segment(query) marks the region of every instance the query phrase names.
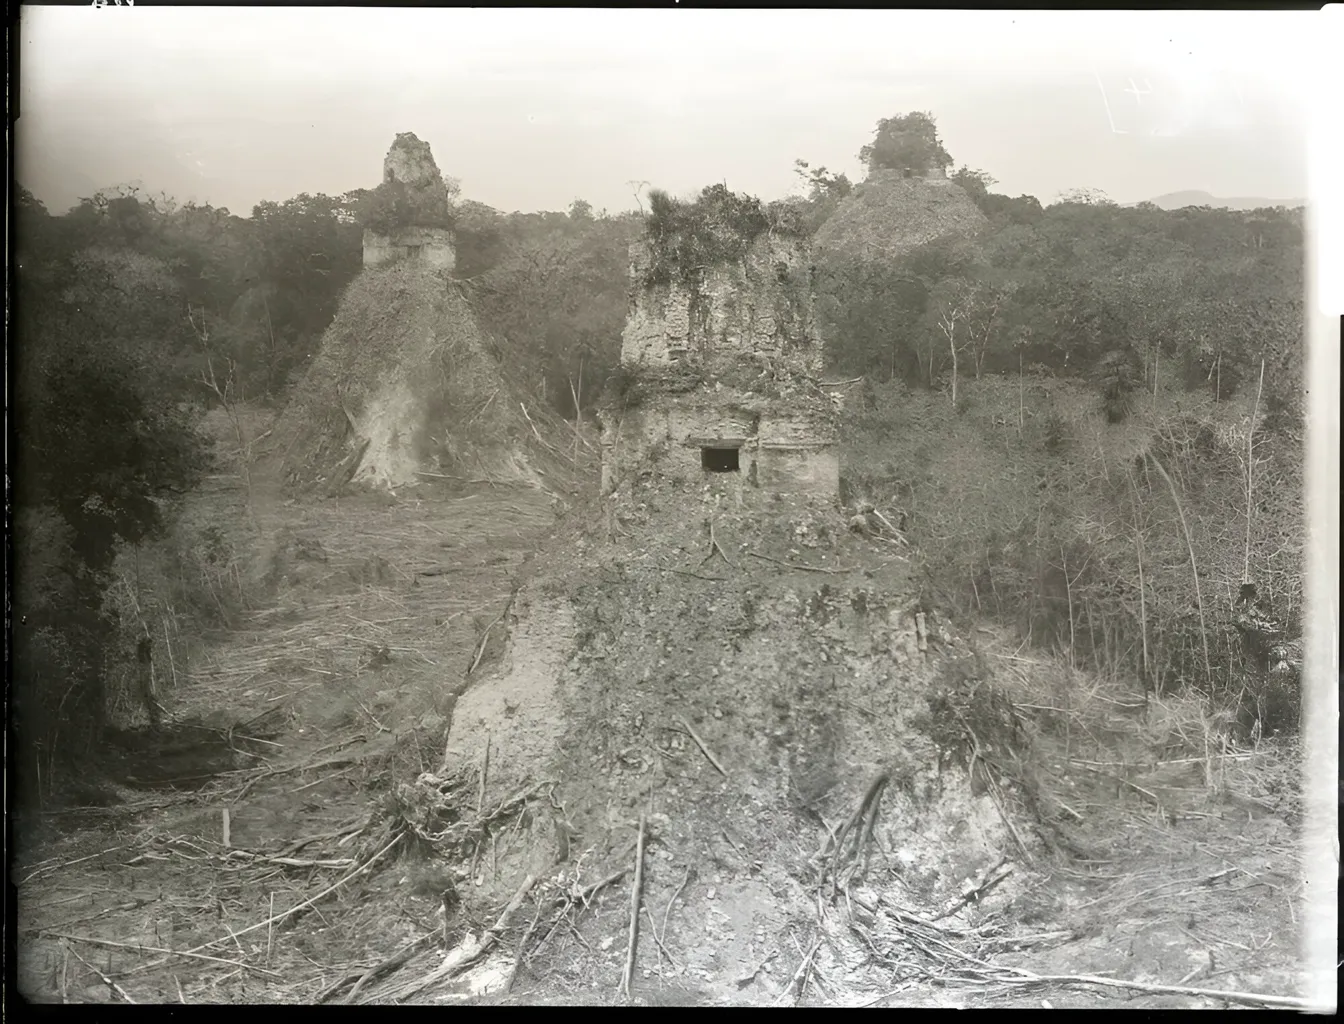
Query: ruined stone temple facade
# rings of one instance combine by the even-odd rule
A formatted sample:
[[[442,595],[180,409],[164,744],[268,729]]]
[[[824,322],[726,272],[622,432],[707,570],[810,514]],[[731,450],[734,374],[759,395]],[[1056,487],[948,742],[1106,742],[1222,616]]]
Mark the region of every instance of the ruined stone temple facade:
[[[455,243],[452,231],[447,228],[411,225],[388,235],[366,229],[363,238],[363,266],[374,267],[401,260],[414,261],[449,272],[455,267]],[[430,208],[441,204],[446,211],[447,193],[429,145],[411,133],[399,133],[384,159],[383,181],[403,183],[415,203]]]
[[[412,226],[401,230],[391,235],[384,235],[366,229],[363,239],[363,266],[374,267],[400,260],[415,261],[448,271],[453,270],[455,265],[455,246],[453,234],[449,229],[416,227]]]
[[[740,497],[770,493],[835,497],[840,489],[835,406],[818,384],[823,352],[813,313],[813,269],[809,245],[800,239],[762,236],[740,263],[700,268],[689,279],[650,284],[647,276],[652,257],[647,241],[631,246],[631,304],[622,340],[621,362],[636,397],[603,412],[603,493],[611,493],[622,480],[656,462],[661,474],[690,486],[709,484],[736,490]]]
[[[922,170],[916,168],[904,168],[899,172],[902,178],[917,178],[925,180],[931,183],[950,183],[947,166],[936,164]]]

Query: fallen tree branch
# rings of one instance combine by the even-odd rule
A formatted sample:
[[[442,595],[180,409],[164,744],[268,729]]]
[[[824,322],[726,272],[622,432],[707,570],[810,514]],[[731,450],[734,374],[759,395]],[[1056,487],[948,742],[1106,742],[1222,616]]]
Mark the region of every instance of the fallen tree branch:
[[[427,832],[420,824],[402,816],[403,823],[421,840],[439,846],[446,845],[463,848],[472,843],[479,845],[485,838],[492,823],[510,814],[534,795],[547,787],[556,785],[555,780],[543,780],[515,792],[488,812],[480,813],[470,820],[463,819],[453,822],[439,832]]]
[[[544,947],[571,909],[577,904],[585,904],[601,889],[620,880],[631,870],[628,865],[619,869],[608,876],[592,884],[575,894],[557,897],[553,905],[558,905],[562,908],[551,926],[532,952],[534,956]]]
[[[796,1000],[801,998],[805,977],[810,970],[814,958],[822,943],[822,938],[818,936],[806,954],[790,981],[776,1001],[776,1006],[781,1006],[792,994]]]
[[[935,922],[952,916],[971,902],[977,902],[985,895],[1012,874],[1012,867],[1000,874],[995,873],[1008,862],[1006,858],[1002,858],[986,873],[986,880],[974,887],[968,892],[962,895],[951,907],[932,918]]]
[[[996,976],[994,980],[999,983],[1024,985],[1047,984],[1083,984],[1161,994],[1186,995],[1256,1006],[1302,1009],[1310,1009],[1314,1006],[1309,1000],[1298,997],[1224,990],[1216,990],[1178,985],[1169,985],[1087,975],[1038,975],[1022,969],[991,967],[994,972],[1007,971],[1013,973],[1013,977]]]
[[[857,567],[826,568],[785,561],[751,551],[746,552],[753,557],[786,567],[799,570],[817,572],[826,574],[839,575],[855,572]]]
[[[44,862],[38,865],[26,876],[17,883],[20,887],[41,875],[48,872],[62,869],[126,849],[132,843],[126,843],[74,859],[62,862]]]
[[[479,781],[476,810],[478,818],[483,809],[489,764],[491,741],[491,734],[487,732],[479,774]]]
[[[357,978],[351,991],[345,1000],[345,1004],[353,1004],[356,998],[366,984],[397,969],[402,966],[423,949],[431,945],[440,932],[436,929],[419,937],[406,945],[396,953],[370,968]]]
[[[666,566],[656,566],[661,570],[667,572],[708,581],[714,581],[719,582],[726,581],[726,577],[708,576],[694,572]]]
[[[890,773],[885,771],[877,775],[870,784],[855,812],[841,827],[835,835],[831,861],[832,895],[839,890],[842,854],[847,862],[847,867],[856,866],[866,846],[871,840],[876,824],[878,807],[882,794],[890,780]],[[849,851],[844,850],[848,843]]]
[[[351,858],[331,859],[324,860],[304,859],[282,856],[268,856],[241,850],[230,850],[219,857],[224,860],[241,860],[251,863],[261,862],[294,867],[338,869],[351,867],[354,863]]]
[[[881,512],[874,508],[871,513],[899,540],[899,542],[908,546],[908,542],[903,533],[894,526]]]
[[[491,478],[469,478],[434,472],[421,470],[416,470],[416,475],[430,478],[452,480],[472,484],[489,484],[494,485],[498,482]]]
[[[984,757],[978,738],[969,723],[959,710],[953,709],[956,715],[972,744],[972,751],[968,773],[973,779],[976,763],[984,765],[984,775],[987,790],[996,810],[1028,865],[1032,865],[1034,860],[1021,835],[1009,816],[998,795],[997,788],[990,770],[994,765]]]
[[[56,938],[113,948],[143,952],[172,954],[241,968],[278,979],[282,976],[276,972],[254,966],[244,962],[195,953],[175,951],[171,949],[140,944],[129,944],[98,938],[43,930],[41,934]]]
[[[469,945],[460,946],[449,954],[444,963],[429,974],[397,991],[391,998],[397,1001],[406,999],[441,981],[461,973],[477,961],[492,948],[507,924],[508,920],[521,904],[537,880],[536,875],[528,874],[494,924],[483,935],[480,941],[473,946]]]
[[[665,937],[669,917],[672,909],[677,899],[691,879],[693,872],[693,868],[688,867],[685,875],[681,883],[669,901],[665,909],[661,931],[661,936]]]
[[[696,732],[684,716],[678,716],[678,720],[712,765],[720,774],[726,777],[728,774],[726,770],[703,739]]]
[[[626,960],[619,993],[629,999],[637,951],[639,918],[643,879],[643,861],[645,830],[645,815],[640,815],[635,864],[635,876],[632,888],[630,925],[629,929]]]
[[[475,650],[473,659],[465,674],[469,677],[479,665],[484,655],[488,639],[493,628],[505,619],[509,613],[517,596],[517,587],[515,587],[502,611],[486,628]]]
[[[265,920],[232,933],[227,937],[215,939],[186,951],[171,951],[169,956],[135,968],[128,974],[159,967],[168,962],[175,956],[191,956],[214,946],[231,940],[236,942],[237,937],[251,933],[263,928],[270,928],[318,902],[355,878],[369,871],[374,865],[399,844],[404,834],[398,831],[389,842],[366,860],[358,867],[312,897],[279,914],[271,915]]]
[[[66,946],[70,953],[96,975],[111,989],[123,998],[126,1002],[135,1005],[136,1001],[119,985],[109,977],[90,964],[71,948]]]
[[[367,751],[348,754],[336,754],[319,760],[291,766],[270,767],[260,770],[259,774],[250,779],[240,792],[230,799],[236,804],[259,782],[276,776],[358,763],[366,757],[376,756],[381,752],[376,750],[372,752]],[[363,742],[366,738],[362,734],[349,742]]]
[[[524,954],[527,943],[533,934],[539,921],[543,907],[539,904],[532,920],[520,940],[514,958],[514,962],[504,988],[504,994],[509,994],[512,990],[517,978],[518,973],[524,960]]]
[[[661,957],[666,957],[667,961],[674,968],[678,967],[676,960],[666,946],[657,928],[657,922],[652,911],[646,906],[642,906],[642,912],[648,917],[650,924],[650,934],[661,956],[659,962],[661,968]]]
[[[735,569],[738,567],[735,564],[729,557],[715,536],[713,519],[709,519],[710,550],[708,554],[702,561],[702,565],[706,562],[710,561],[717,552],[729,566]]]

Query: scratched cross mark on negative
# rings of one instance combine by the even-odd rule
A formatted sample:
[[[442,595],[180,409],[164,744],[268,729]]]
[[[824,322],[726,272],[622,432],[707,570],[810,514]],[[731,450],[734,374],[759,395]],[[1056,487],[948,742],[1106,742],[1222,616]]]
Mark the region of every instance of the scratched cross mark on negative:
[[[1115,134],[1158,134],[1159,130],[1152,125],[1153,117],[1157,112],[1161,97],[1156,94],[1147,78],[1143,78],[1141,87],[1133,76],[1122,79],[1126,84],[1119,88],[1115,105],[1100,74],[1094,71],[1094,78],[1101,96],[1111,131]],[[1152,98],[1157,101],[1157,106],[1151,103],[1145,108],[1144,97]]]
[[[1224,133],[1244,131],[1253,116],[1236,74],[1214,69],[1181,66],[1162,70],[1152,78],[1139,74],[1129,75],[1103,74],[1094,70],[1093,76],[1111,132],[1115,134],[1168,138],[1206,132]]]
[[[1146,79],[1144,81],[1144,87],[1141,91],[1135,84],[1133,78],[1129,78],[1129,87],[1124,90],[1125,92],[1133,95],[1136,103],[1141,104],[1142,97],[1146,95],[1152,95],[1152,90]]]

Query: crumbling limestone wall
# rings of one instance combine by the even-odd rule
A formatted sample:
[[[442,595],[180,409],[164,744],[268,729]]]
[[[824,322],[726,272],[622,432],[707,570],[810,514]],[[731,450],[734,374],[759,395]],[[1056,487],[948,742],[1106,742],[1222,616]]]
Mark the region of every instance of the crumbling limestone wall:
[[[637,243],[631,249],[632,304],[622,339],[622,363],[628,367],[665,367],[680,363],[712,362],[716,357],[753,358],[798,372],[814,374],[820,371],[822,351],[813,310],[811,254],[806,242],[798,239],[765,236],[758,240],[742,263],[704,268],[692,284],[679,280],[650,286],[644,283],[653,257],[646,241]]]
[[[839,460],[834,433],[827,418],[823,416],[785,411],[777,415],[763,418],[758,436],[758,461],[757,486],[773,492],[839,495]]]
[[[708,390],[687,395],[657,395],[619,415],[608,414],[603,439],[604,491],[611,492],[624,478],[654,468],[666,481],[692,487],[714,482],[747,495],[755,489],[784,494],[839,495],[839,465],[833,414],[828,402],[805,398],[777,399]],[[701,447],[738,448],[740,465],[736,474],[713,473],[702,468]]]
[[[409,227],[390,235],[365,230],[363,240],[363,265],[368,268],[400,260],[408,260],[446,271],[451,271],[455,266],[455,247],[452,232],[443,228]]]
[[[757,240],[740,263],[703,268],[689,282],[676,274],[669,283],[648,283],[654,254],[647,240],[631,246],[631,307],[622,340],[622,364],[643,387],[635,407],[605,414],[603,490],[610,493],[627,477],[655,465],[664,478],[690,486],[712,484],[745,494],[760,487],[778,493],[837,496],[839,475],[833,403],[814,384],[823,359],[813,311],[813,269],[806,241],[767,235]],[[701,448],[735,448],[739,451],[737,475],[704,469]],[[686,370],[695,384],[689,392],[668,382]]]

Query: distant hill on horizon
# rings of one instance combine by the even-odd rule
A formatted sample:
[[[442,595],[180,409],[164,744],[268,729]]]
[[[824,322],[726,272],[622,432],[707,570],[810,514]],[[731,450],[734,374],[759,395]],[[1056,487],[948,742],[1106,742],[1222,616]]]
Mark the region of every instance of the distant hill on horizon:
[[[1146,201],[1164,210],[1173,210],[1189,207],[1203,206],[1241,211],[1280,206],[1292,208],[1304,207],[1307,203],[1303,198],[1285,199],[1271,199],[1259,197],[1242,197],[1220,198],[1200,190],[1189,190],[1166,194]],[[1121,204],[1127,208],[1136,207],[1138,203]]]

